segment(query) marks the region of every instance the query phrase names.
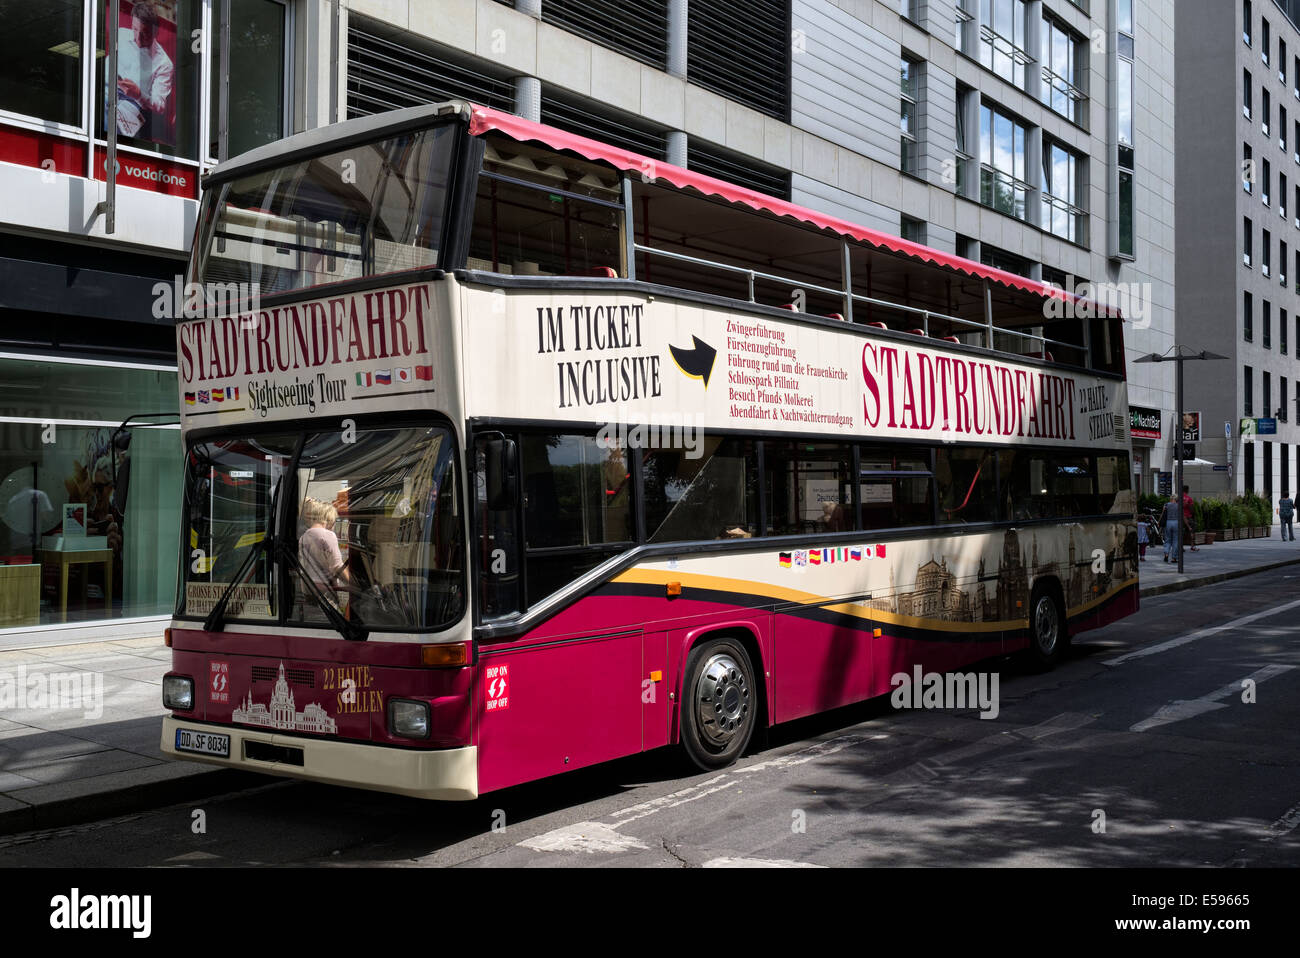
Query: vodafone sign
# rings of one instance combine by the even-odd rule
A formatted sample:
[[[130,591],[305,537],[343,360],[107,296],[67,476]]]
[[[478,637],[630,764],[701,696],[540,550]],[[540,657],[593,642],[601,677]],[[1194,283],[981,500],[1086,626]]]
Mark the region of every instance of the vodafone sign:
[[[169,195],[197,199],[198,177],[198,168],[177,163],[160,158],[153,158],[120,152],[117,158],[116,185]],[[99,177],[106,177],[107,169],[106,151],[101,147],[96,148],[96,164]]]

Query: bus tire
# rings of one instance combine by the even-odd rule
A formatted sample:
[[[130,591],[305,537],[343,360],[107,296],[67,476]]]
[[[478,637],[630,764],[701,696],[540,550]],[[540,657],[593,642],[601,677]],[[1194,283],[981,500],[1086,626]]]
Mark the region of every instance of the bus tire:
[[[748,654],[737,640],[723,637],[701,642],[689,654],[684,675],[681,741],[687,755],[693,764],[705,771],[721,768],[731,764],[742,754],[750,741],[759,710],[754,683],[754,670]]]
[[[1028,661],[1037,669],[1047,670],[1056,666],[1061,660],[1069,643],[1067,624],[1057,589],[1046,584],[1035,588],[1030,604]]]

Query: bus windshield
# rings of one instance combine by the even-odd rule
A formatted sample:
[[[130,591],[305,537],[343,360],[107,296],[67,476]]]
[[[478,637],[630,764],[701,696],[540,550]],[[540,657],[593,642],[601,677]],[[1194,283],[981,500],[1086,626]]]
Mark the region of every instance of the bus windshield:
[[[205,616],[233,583],[226,616],[232,621],[330,625],[321,603],[328,602],[352,625],[369,630],[428,630],[445,626],[460,618],[464,602],[462,521],[453,443],[449,429],[428,426],[211,438],[193,443],[187,456],[186,497],[189,545],[180,615]],[[268,537],[277,537],[283,549],[278,551],[263,547]],[[250,549],[263,552],[250,560]]]
[[[293,291],[329,283],[438,265],[455,135],[454,127],[444,124],[253,173],[221,184],[205,193],[196,280],[205,284],[249,284],[261,295]]]

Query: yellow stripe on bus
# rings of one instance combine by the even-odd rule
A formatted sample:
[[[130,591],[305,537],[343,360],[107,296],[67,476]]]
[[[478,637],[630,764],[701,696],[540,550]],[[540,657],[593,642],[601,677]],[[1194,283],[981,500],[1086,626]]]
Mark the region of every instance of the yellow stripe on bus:
[[[852,602],[838,602],[823,595],[795,590],[758,581],[669,570],[634,568],[615,577],[612,581],[626,584],[665,585],[672,580],[693,588],[766,597],[809,606],[819,606],[836,613],[902,627],[938,631],[987,633],[1028,626],[1028,617],[1009,620],[992,620],[980,622],[953,621],[903,615],[875,609]],[[1136,583],[1137,579],[1130,579],[1116,586],[1103,595],[1067,611],[1068,618],[1079,615],[1105,602]]]
[[[237,541],[235,545],[236,549],[241,548],[263,541],[265,537],[265,531],[261,531],[253,533],[248,533],[241,536]]]

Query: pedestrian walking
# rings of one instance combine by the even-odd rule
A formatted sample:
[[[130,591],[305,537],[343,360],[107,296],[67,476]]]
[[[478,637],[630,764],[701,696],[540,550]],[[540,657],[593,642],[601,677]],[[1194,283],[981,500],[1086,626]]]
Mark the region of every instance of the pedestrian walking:
[[[1176,496],[1172,496],[1165,505],[1162,512],[1162,521],[1165,529],[1164,542],[1164,561],[1169,562],[1172,555],[1176,560],[1178,553],[1178,545],[1180,533],[1181,519],[1181,509],[1179,500]]]
[[[1138,532],[1138,541],[1140,561],[1145,561],[1145,554],[1149,541],[1149,524],[1145,515],[1140,515],[1137,522]]]
[[[1278,513],[1280,520],[1282,541],[1290,541],[1295,542],[1293,526],[1293,520],[1295,505],[1288,491],[1284,491],[1283,496],[1278,505]]]
[[[1192,552],[1199,551],[1194,542],[1194,523],[1193,519],[1194,511],[1192,498],[1189,493],[1188,485],[1182,485],[1182,500],[1183,522],[1187,536],[1187,541]]]

